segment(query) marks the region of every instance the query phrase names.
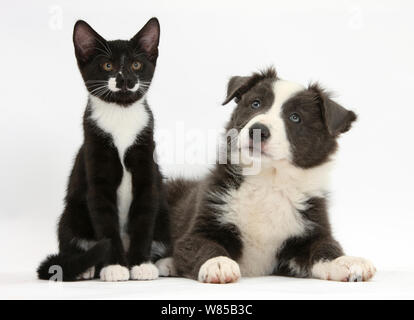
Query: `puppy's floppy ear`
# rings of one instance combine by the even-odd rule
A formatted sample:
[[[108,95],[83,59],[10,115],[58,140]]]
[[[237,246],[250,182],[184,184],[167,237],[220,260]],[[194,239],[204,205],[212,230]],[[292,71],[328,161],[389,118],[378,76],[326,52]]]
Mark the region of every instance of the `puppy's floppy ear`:
[[[229,81],[227,91],[227,96],[225,100],[222,105],[229,103],[232,99],[236,99],[236,102],[241,99],[242,96],[260,81],[265,79],[269,79],[276,80],[277,76],[275,69],[272,67],[267,68],[267,69],[260,72],[254,73],[250,76],[247,77],[237,76],[232,77]]]
[[[251,77],[233,76],[229,81],[227,88],[227,95],[225,100],[222,104],[222,105],[226,105],[228,103],[233,99],[240,100],[242,95],[250,89],[251,85],[250,83]]]
[[[84,62],[88,61],[91,56],[97,51],[103,52],[109,54],[107,45],[106,40],[97,33],[89,24],[82,20],[78,20],[74,26],[73,37],[73,41],[75,49],[75,54],[79,62]]]
[[[138,47],[145,52],[150,60],[155,63],[158,56],[158,49],[160,34],[160,26],[159,22],[157,18],[153,17],[145,24],[143,28],[130,40],[135,42]]]
[[[352,111],[346,109],[331,99],[327,93],[316,84],[314,84],[309,88],[317,93],[321,104],[321,110],[324,121],[327,128],[329,132],[332,136],[338,136],[339,134],[347,132],[351,127],[352,123],[357,119],[357,115]]]

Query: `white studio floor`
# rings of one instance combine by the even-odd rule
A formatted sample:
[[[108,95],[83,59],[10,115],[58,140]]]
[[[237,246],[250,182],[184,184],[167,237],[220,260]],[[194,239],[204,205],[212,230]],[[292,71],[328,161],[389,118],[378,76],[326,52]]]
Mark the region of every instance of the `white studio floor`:
[[[414,272],[406,272],[380,271],[372,281],[363,283],[346,283],[308,279],[299,279],[279,277],[246,278],[237,283],[224,285],[204,284],[191,280],[179,278],[162,278],[152,281],[134,281],[111,283],[96,280],[79,282],[61,283],[36,280],[34,273],[0,273],[0,299],[140,299],[245,299],[249,300],[260,299],[414,299]]]
[[[374,279],[370,282],[350,283],[280,277],[242,278],[238,283],[225,285],[203,284],[192,280],[180,278],[162,278],[152,281],[133,281],[113,283],[102,282],[98,280],[64,283],[60,283],[37,280],[35,272],[38,263],[48,254],[56,251],[55,221],[51,219],[0,219],[0,255],[2,260],[0,266],[0,299],[249,299],[406,299],[414,299],[414,271],[408,263],[394,264],[381,263],[380,256],[372,250],[371,255],[374,259],[378,272]]]

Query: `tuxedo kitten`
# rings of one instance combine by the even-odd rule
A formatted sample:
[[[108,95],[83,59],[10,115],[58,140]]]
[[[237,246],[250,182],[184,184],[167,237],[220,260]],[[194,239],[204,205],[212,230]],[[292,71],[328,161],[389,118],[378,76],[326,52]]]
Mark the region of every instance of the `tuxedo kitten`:
[[[157,18],[153,18],[130,40],[107,41],[96,32],[84,21],[79,21],[75,24],[73,38],[75,53],[80,71],[85,83],[89,96],[83,120],[84,142],[77,155],[69,180],[64,211],[58,224],[59,254],[48,256],[38,269],[39,279],[50,279],[52,271],[61,270],[62,280],[69,281],[99,277],[104,281],[143,280],[158,278],[158,270],[151,262],[151,247],[158,250],[165,249],[164,243],[168,243],[168,232],[164,232],[168,223],[167,207],[162,186],[162,177],[154,158],[155,144],[153,138],[154,119],[146,99],[146,94],[152,80],[157,60],[160,29]]]

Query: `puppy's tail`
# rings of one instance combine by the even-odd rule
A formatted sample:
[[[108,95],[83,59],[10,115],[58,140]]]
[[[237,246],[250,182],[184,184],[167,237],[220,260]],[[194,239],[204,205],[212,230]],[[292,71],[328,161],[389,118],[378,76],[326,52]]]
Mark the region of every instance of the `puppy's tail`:
[[[37,270],[38,279],[48,280],[54,275],[52,274],[57,271],[50,268],[53,266],[58,266],[62,272],[62,281],[73,281],[77,280],[77,277],[88,269],[96,265],[104,262],[107,258],[111,249],[111,244],[109,239],[104,239],[100,241],[87,251],[79,254],[61,254],[49,255],[40,265]]]

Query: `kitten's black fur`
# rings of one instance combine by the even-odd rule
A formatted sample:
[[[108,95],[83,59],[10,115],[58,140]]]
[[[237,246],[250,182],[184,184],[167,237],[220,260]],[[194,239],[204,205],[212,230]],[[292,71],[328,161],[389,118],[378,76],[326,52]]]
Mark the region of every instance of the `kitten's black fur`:
[[[153,241],[168,242],[167,227],[168,223],[167,206],[162,185],[162,176],[153,156],[155,147],[153,136],[153,116],[145,99],[142,106],[146,111],[149,119],[146,126],[137,136],[135,142],[126,150],[123,161],[126,168],[131,174],[132,186],[132,199],[126,226],[130,241],[129,251],[125,251],[120,234],[117,201],[117,189],[122,179],[123,171],[120,157],[111,135],[103,131],[91,118],[91,100],[89,100],[83,120],[84,142],[77,155],[68,185],[64,211],[60,219],[58,227],[59,254],[46,257],[37,270],[40,279],[50,279],[49,268],[53,265],[60,265],[63,270],[63,281],[73,281],[89,268],[95,266],[95,278],[99,273],[99,269],[107,265],[117,264],[129,267],[151,260],[151,245]],[[73,38],[78,65],[89,93],[107,102],[114,102],[121,108],[127,108],[144,97],[153,76],[158,55],[159,25],[157,18],[153,18],[130,40],[107,41],[98,34],[85,21],[78,21],[75,26]],[[116,78],[116,92],[109,91],[108,86],[98,87],[112,76]],[[145,85],[134,93],[129,90],[137,83],[137,79]],[[139,70],[132,69],[131,64],[138,60],[141,64]],[[105,70],[102,65],[111,62],[112,70]],[[89,248],[78,244],[83,242],[89,244]]]

